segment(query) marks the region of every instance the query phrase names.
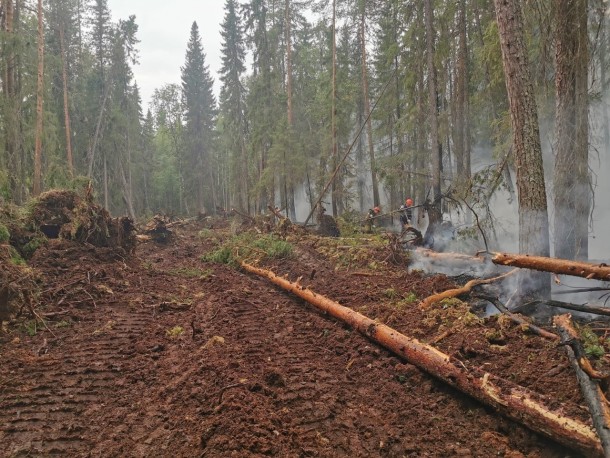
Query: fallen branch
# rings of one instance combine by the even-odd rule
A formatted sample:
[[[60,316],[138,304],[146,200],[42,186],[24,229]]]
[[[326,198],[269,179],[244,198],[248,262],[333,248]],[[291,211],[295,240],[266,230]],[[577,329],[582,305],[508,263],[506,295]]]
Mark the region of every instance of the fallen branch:
[[[520,325],[525,327],[536,335],[553,340],[558,340],[559,336],[551,332],[545,330],[531,323],[509,311],[506,307],[498,298],[491,296],[477,294],[475,297],[485,300],[493,304],[499,311],[507,316],[514,322]]]
[[[457,297],[458,296],[469,293],[473,288],[480,285],[489,284],[503,279],[517,272],[517,268],[510,271],[499,276],[487,279],[477,279],[471,280],[461,287],[445,291],[425,298],[419,305],[420,309],[427,309],[433,304],[444,299]]]
[[[565,345],[569,360],[576,374],[583,395],[587,404],[596,430],[600,439],[604,452],[604,457],[610,457],[610,410],[606,399],[598,383],[592,380],[584,368],[591,365],[585,355],[583,346],[577,332],[572,325],[570,313],[554,317],[554,323],[561,337],[561,341]]]
[[[529,305],[542,304],[554,307],[560,308],[599,315],[610,316],[610,308],[576,304],[558,301],[550,300],[536,300],[524,304],[519,306],[515,311],[519,309],[523,309]]]
[[[551,410],[542,403],[541,397],[523,387],[518,386],[506,380],[502,380],[476,368],[468,368],[459,361],[440,351],[413,338],[408,337],[389,327],[341,305],[298,284],[277,276],[273,272],[241,262],[241,266],[247,271],[265,278],[334,317],[345,322],[372,340],[382,345],[428,373],[493,408],[500,413],[574,450],[594,456],[602,456],[602,449],[594,431],[587,425],[579,421],[567,417],[559,412]],[[501,386],[493,380],[501,382]]]
[[[539,271],[552,272],[557,274],[583,277],[589,279],[606,280],[610,280],[610,267],[604,263],[598,264],[594,264],[569,260],[538,256],[534,256],[518,254],[496,253],[492,260],[493,264],[508,266],[526,268]]]

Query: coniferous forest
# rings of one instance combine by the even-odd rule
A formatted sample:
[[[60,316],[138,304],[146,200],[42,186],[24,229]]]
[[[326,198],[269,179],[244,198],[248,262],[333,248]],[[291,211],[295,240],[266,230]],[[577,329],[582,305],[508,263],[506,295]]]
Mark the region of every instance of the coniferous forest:
[[[236,209],[254,216],[273,204],[294,220],[303,220],[319,199],[332,216],[359,214],[376,205],[389,212],[400,207],[409,196],[417,203],[427,202],[440,213],[460,208],[464,224],[477,223],[493,234],[497,216],[489,205],[497,192],[508,193],[519,213],[519,250],[548,256],[550,249],[563,258],[588,258],[588,239],[596,217],[596,191],[607,170],[610,133],[607,104],[608,84],[608,14],[602,0],[542,0],[509,2],[501,0],[332,0],[309,2],[298,0],[226,0],[219,44],[221,48],[220,92],[217,97],[197,22],[193,22],[185,49],[180,81],[156,88],[150,106],[143,106],[133,70],[138,61],[138,18],[114,21],[106,0],[1,0],[0,193],[4,201],[19,204],[47,189],[78,187],[92,179],[99,202],[113,214],[141,218],[160,212],[176,215],[214,214],[218,209]]]

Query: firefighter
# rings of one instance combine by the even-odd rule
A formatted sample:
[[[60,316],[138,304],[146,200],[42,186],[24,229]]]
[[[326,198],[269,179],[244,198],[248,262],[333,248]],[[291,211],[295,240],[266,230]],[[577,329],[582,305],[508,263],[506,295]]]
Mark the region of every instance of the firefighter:
[[[369,209],[365,222],[366,231],[368,232],[372,232],[373,228],[376,227],[374,223],[374,219],[380,214],[380,207],[377,206],[372,209]]]
[[[400,207],[401,212],[400,219],[402,226],[411,225],[413,214],[413,201],[410,197],[405,200],[405,204]]]

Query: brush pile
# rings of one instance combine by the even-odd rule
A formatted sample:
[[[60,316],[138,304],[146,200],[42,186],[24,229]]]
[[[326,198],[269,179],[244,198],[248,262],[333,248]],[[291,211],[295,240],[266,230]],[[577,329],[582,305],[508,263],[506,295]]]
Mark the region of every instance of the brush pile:
[[[84,197],[79,196],[76,192],[67,190],[52,190],[43,194],[31,204],[27,224],[32,232],[40,232],[50,239],[59,238],[93,245],[99,247],[121,247],[127,252],[132,252],[135,248],[135,238],[133,221],[126,217],[112,218],[107,210],[94,203],[91,192],[87,192]]]

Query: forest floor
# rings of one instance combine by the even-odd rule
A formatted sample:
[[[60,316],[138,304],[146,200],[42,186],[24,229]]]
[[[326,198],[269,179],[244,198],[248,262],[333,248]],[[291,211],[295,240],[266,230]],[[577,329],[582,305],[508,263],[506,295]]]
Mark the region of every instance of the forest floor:
[[[200,222],[177,227],[170,243],[142,242],[131,256],[121,250],[56,239],[39,248],[28,264],[40,274],[41,293],[37,314],[45,320],[22,320],[4,328],[0,341],[0,456],[64,456],[279,457],[336,456],[443,457],[447,456],[558,457],[580,456],[505,418],[416,368],[348,327],[265,281],[231,266],[202,260],[230,235],[229,224],[204,228]],[[455,300],[423,312],[416,306],[417,300],[455,285],[456,279],[409,270],[404,264],[387,263],[387,253],[346,246],[346,240],[304,235],[288,238],[295,250],[292,256],[263,262],[264,266],[291,280],[299,279],[313,290],[455,356],[467,366],[481,368],[546,396],[573,417],[590,424],[589,415],[562,346],[525,332],[521,327],[495,316],[481,318],[471,313],[467,303]]]

